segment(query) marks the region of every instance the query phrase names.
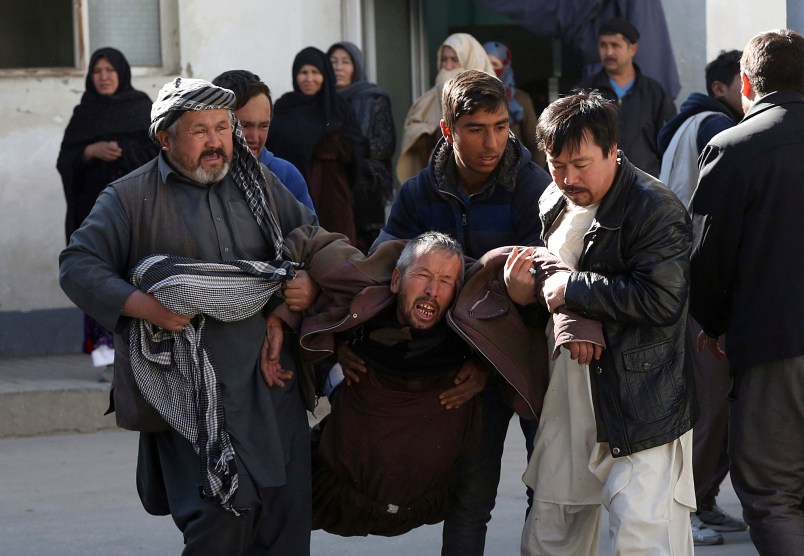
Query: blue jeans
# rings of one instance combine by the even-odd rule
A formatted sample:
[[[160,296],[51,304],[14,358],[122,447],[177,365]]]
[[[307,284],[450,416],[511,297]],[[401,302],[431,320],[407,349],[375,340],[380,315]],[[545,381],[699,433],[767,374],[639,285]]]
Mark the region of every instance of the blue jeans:
[[[482,428],[478,446],[460,462],[457,486],[450,511],[444,523],[442,537],[442,556],[483,556],[487,525],[491,517],[491,512],[495,504],[501,469],[501,462],[506,435],[513,410],[503,402],[497,381],[491,379],[485,389],[479,394],[482,414]],[[538,422],[521,420],[529,458],[533,448],[533,440]],[[528,490],[528,508],[532,501],[532,491]]]

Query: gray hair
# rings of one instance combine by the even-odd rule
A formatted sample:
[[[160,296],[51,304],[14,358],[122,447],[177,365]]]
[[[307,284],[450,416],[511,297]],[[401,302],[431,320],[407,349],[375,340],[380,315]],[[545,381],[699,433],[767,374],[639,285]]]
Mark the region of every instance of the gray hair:
[[[454,239],[448,235],[441,232],[433,231],[429,231],[421,234],[408,242],[402,251],[397,261],[396,266],[400,273],[404,274],[407,269],[417,257],[427,253],[436,252],[441,252],[450,256],[457,256],[463,259],[463,252],[460,244]],[[464,273],[463,264],[461,264],[459,280],[463,281]]]

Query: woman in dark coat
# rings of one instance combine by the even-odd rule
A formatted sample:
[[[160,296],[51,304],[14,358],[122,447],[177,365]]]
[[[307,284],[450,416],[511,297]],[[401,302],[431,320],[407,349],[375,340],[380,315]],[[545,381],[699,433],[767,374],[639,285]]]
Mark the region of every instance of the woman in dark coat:
[[[159,148],[149,139],[147,131],[150,121],[151,100],[146,94],[132,88],[130,66],[123,54],[114,48],[101,48],[94,52],[90,60],[85,89],[79,105],[75,109],[64,135],[57,163],[57,167],[62,179],[67,208],[65,231],[67,241],[89,213],[99,193],[111,182],[127,174],[156,156]],[[84,350],[89,353],[99,346],[111,347],[111,334],[90,318],[86,316]]]
[[[389,94],[377,85],[367,81],[362,53],[356,45],[347,41],[342,41],[331,46],[327,52],[334,69],[338,94],[349,102],[355,113],[359,127],[368,144],[369,151],[353,189],[355,217],[357,236],[357,247],[366,252],[373,243],[385,223],[385,205],[393,197],[393,182],[391,162],[396,143],[396,136]]]
[[[329,231],[344,233],[354,245],[356,237],[352,187],[364,154],[365,142],[356,123],[354,112],[349,104],[337,94],[332,66],[325,53],[315,47],[307,47],[297,54],[293,64],[293,91],[282,96],[275,104],[271,127],[266,147],[277,156],[288,160],[298,168],[306,180],[321,226]]]

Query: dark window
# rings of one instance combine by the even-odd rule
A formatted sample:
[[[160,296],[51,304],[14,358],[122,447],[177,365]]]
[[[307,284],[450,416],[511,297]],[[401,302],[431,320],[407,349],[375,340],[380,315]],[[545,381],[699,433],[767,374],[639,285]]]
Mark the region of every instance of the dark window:
[[[0,18],[0,70],[64,68],[75,69],[84,65],[94,50],[108,46],[117,48],[124,53],[132,66],[163,66],[161,38],[160,0],[0,0],[0,7],[5,7]]]
[[[29,0],[24,2],[1,2],[7,7],[0,18],[0,69],[76,67],[75,37],[76,33],[73,18],[73,0]]]

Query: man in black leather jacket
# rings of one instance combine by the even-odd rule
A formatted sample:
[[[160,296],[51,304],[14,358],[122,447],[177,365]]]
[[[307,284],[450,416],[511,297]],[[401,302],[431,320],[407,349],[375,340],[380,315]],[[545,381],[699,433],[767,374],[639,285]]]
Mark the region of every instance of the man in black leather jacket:
[[[693,554],[688,512],[696,506],[691,471],[691,429],[698,414],[693,377],[685,364],[684,336],[687,308],[691,223],[684,207],[661,182],[632,165],[617,148],[617,109],[597,92],[584,92],[554,101],[541,116],[536,131],[554,181],[539,200],[545,245],[577,271],[556,273],[545,280],[539,294],[551,312],[562,306],[603,323],[606,350],[587,345],[554,361],[534,453],[524,479],[535,491],[535,500],[523,534],[523,554],[597,554],[601,503],[610,511],[610,529],[615,553]]]

